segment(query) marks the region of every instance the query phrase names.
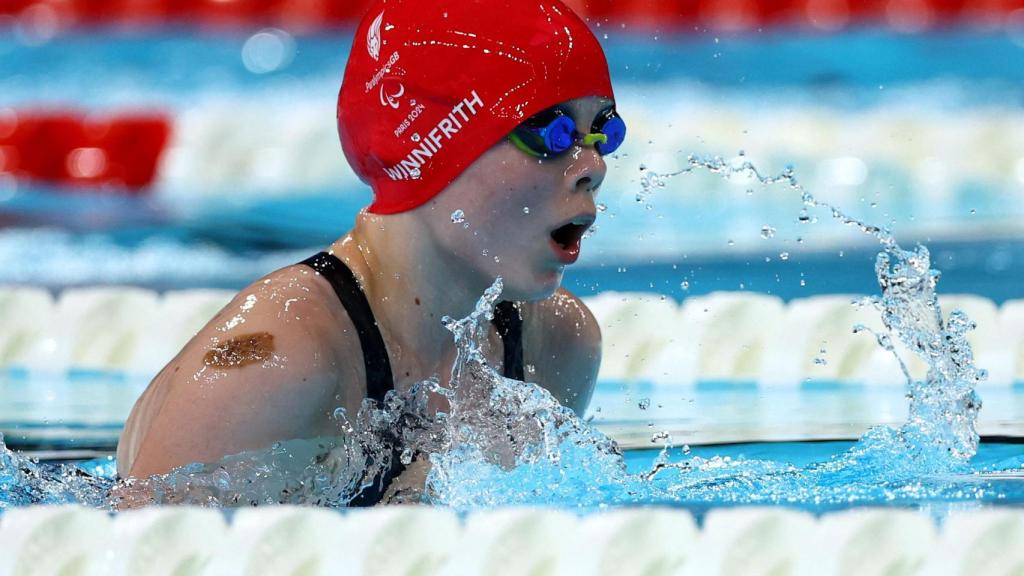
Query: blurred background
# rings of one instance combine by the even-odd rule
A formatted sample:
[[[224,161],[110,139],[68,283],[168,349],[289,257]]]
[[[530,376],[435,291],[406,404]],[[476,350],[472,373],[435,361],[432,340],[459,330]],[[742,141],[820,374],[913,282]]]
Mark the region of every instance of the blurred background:
[[[814,194],[869,222],[891,228],[904,246],[926,243],[942,276],[944,303],[963,308],[980,324],[971,341],[990,378],[983,386],[982,432],[993,436],[1024,434],[1024,274],[1024,0],[568,0],[601,39],[609,57],[619,110],[629,124],[627,143],[609,162],[596,231],[585,241],[581,261],[566,274],[566,286],[586,298],[601,322],[606,341],[601,383],[588,417],[626,443],[647,444],[664,431],[680,442],[852,437],[872,424],[899,421],[906,412],[899,366],[867,336],[853,334],[853,324],[879,325],[875,312],[850,302],[878,291],[873,268],[878,242],[822,212],[801,219],[801,200],[793,190],[701,173],[642,181],[684,169],[691,154],[752,162],[767,176],[789,169]],[[109,449],[135,399],[155,372],[239,289],[270,270],[304,259],[343,234],[371,195],[347,167],[338,143],[333,107],[356,25],[368,3],[361,0],[0,0],[0,430],[10,445]]]

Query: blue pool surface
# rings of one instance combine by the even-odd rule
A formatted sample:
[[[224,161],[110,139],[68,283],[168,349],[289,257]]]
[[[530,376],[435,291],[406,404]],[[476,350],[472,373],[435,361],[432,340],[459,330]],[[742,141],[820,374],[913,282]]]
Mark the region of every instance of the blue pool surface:
[[[822,462],[847,450],[854,445],[854,441],[822,441],[818,442],[768,442],[702,445],[689,446],[685,457],[682,448],[671,448],[668,453],[671,461],[678,461],[686,457],[697,456],[707,458],[718,456],[734,458],[765,460],[781,463],[789,463],[801,467],[817,462]],[[972,461],[972,466],[978,471],[1014,461],[1024,465],[1024,439],[1012,442],[982,442],[977,455]],[[625,461],[630,472],[637,473],[650,469],[652,464],[661,453],[661,449],[629,450],[625,452]]]
[[[971,461],[971,469],[976,473],[935,477],[921,477],[920,482],[925,489],[945,483],[953,487],[939,496],[933,495],[925,499],[907,498],[879,498],[868,501],[830,502],[798,501],[777,503],[782,505],[820,514],[861,506],[908,507],[924,510],[940,520],[950,512],[974,509],[989,506],[1024,508],[1024,442],[1018,437],[1009,442],[1003,441],[982,442],[975,457]],[[678,462],[695,457],[708,458],[721,457],[735,460],[757,460],[792,465],[802,468],[838,457],[855,445],[853,441],[827,441],[823,442],[770,442],[696,446],[688,447],[685,454],[681,448],[669,449],[669,462]],[[638,473],[647,471],[662,453],[660,449],[626,451],[625,459],[629,472]],[[695,501],[662,503],[685,507],[701,518],[709,509],[742,504],[741,503]],[[986,473],[991,470],[1005,470],[1016,468],[1012,473]]]
[[[982,443],[970,467],[980,475],[960,475],[953,480],[964,486],[965,491],[975,484],[983,483],[999,492],[999,497],[976,499],[957,498],[955,494],[947,499],[938,498],[910,501],[874,501],[871,505],[890,506],[912,506],[928,509],[940,516],[948,511],[994,504],[1024,508],[1024,439],[1002,440]],[[768,442],[725,444],[680,447],[668,449],[668,462],[679,462],[696,457],[708,459],[719,457],[734,460],[759,460],[783,465],[788,464],[801,468],[820,462],[826,462],[850,449],[855,443],[851,441],[825,441],[821,442]],[[629,473],[640,474],[649,471],[662,453],[662,449],[625,450],[625,462]],[[92,475],[107,478],[116,478],[116,463],[113,457],[103,457],[81,462],[77,466]],[[855,504],[800,502],[785,504],[817,513],[822,513],[850,507]],[[730,504],[726,502],[684,502],[669,503],[675,506],[684,506],[694,511],[699,516],[711,508]],[[986,477],[983,473],[995,469],[1004,470],[1017,467],[1015,472]]]
[[[824,89],[847,86],[876,88],[951,76],[977,82],[1022,83],[1024,73],[1018,65],[1024,48],[1006,35],[963,30],[924,35],[897,34],[884,29],[852,28],[838,34],[800,34],[788,29],[741,36],[706,32],[677,36],[658,34],[634,34],[627,30],[609,30],[604,41],[613,78],[621,82],[648,82],[683,76],[720,86],[751,89],[784,85],[811,85]],[[259,86],[286,87],[296,79],[326,78],[337,85],[352,42],[348,32],[297,37],[295,58],[287,68],[265,75],[254,75],[246,69],[239,55],[248,33],[210,35],[148,30],[143,33],[115,32],[98,36],[93,33],[70,34],[53,43],[30,47],[20,44],[11,33],[0,40],[0,85],[8,100],[67,102],[67,91],[46,88],[54,76],[77,88],[76,101],[111,105],[110,89],[115,88],[134,97],[145,94],[151,102],[166,101],[168,96],[181,102],[202,89],[221,91]],[[992,91],[972,91],[972,98],[992,97]],[[212,63],[200,69],[197,63]]]
[[[990,506],[1024,508],[1024,442],[983,442],[972,462],[972,469],[980,473],[938,478],[922,478],[922,483],[951,483],[961,488],[946,491],[943,495],[919,499],[876,499],[866,502],[862,500],[847,502],[802,500],[776,503],[785,506],[820,514],[861,506],[909,507],[924,510],[940,520],[950,512],[967,510]],[[679,462],[696,457],[708,459],[719,457],[736,461],[755,460],[803,468],[818,462],[825,462],[843,453],[855,444],[849,441],[827,442],[778,442],[713,445],[687,447],[686,454],[679,448],[669,450],[669,462]],[[665,505],[687,508],[700,520],[710,509],[744,504],[742,502],[695,500],[687,500],[669,502],[653,501],[638,504]],[[658,449],[625,451],[625,462],[630,473],[639,474],[649,471],[662,452]],[[91,475],[111,479],[116,477],[116,463],[112,456],[80,462],[78,466]],[[1018,471],[985,477],[984,472],[991,469],[1006,469],[1016,467]],[[972,496],[974,488],[983,486],[989,496]],[[575,510],[582,513],[597,511],[589,505]]]

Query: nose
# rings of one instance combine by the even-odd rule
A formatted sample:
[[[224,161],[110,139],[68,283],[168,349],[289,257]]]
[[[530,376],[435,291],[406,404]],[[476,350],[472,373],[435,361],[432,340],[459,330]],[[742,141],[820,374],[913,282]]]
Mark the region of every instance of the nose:
[[[573,160],[566,169],[565,174],[567,182],[571,184],[575,191],[593,193],[597,191],[604,179],[607,171],[607,167],[604,160],[597,150],[591,147],[578,149],[572,156]]]

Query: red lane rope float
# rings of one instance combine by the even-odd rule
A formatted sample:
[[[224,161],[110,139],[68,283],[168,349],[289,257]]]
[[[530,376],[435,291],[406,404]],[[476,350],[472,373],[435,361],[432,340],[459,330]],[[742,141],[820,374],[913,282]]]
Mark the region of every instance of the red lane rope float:
[[[82,26],[108,25],[132,27],[144,27],[164,24],[209,27],[248,27],[264,25],[279,25],[300,30],[316,30],[343,27],[355,27],[372,0],[98,0],[0,0],[0,14],[29,20],[42,18],[60,29]]]
[[[17,179],[57,184],[69,189],[85,187],[139,194],[154,181],[162,154],[169,142],[172,120],[163,114],[148,112],[128,112],[96,116],[74,111],[0,109],[0,174]]]
[[[1024,12],[1024,0],[569,0],[569,4],[580,14],[592,22],[670,30],[746,30],[777,26],[794,26],[831,30],[854,24],[881,24],[912,31],[929,27],[965,24],[1001,25],[1012,19],[1018,22]],[[165,24],[223,27],[249,27],[277,25],[297,31],[312,31],[356,25],[371,0],[0,0],[0,15],[43,22],[61,29],[85,25],[147,26]]]

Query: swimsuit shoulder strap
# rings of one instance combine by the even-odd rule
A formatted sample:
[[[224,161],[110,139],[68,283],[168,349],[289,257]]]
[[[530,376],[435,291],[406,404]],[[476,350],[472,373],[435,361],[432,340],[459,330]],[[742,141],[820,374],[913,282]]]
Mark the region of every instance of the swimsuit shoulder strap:
[[[504,377],[513,379],[525,381],[522,334],[522,319],[518,305],[508,301],[502,301],[496,307],[493,322],[503,342],[504,358]]]
[[[367,396],[382,403],[386,393],[394,388],[394,381],[386,346],[369,304],[353,273],[342,261],[332,254],[326,252],[322,252],[302,262],[329,281],[356,328],[362,350],[367,378]]]
[[[367,300],[351,270],[337,257],[326,252],[322,252],[302,262],[325,277],[331,284],[355,326],[361,343],[367,377],[368,397],[382,402],[385,394],[394,387],[393,376],[384,341]],[[503,343],[504,363],[504,377],[525,380],[522,335],[522,319],[518,305],[508,301],[502,301],[496,307],[493,323]]]
[[[385,344],[368,302],[353,273],[340,259],[326,252],[322,252],[300,263],[313,269],[329,281],[356,328],[362,349],[367,377],[367,396],[382,403],[386,393],[394,388],[393,376]],[[504,353],[505,377],[524,380],[522,350],[522,319],[518,309],[513,303],[505,301],[498,304],[493,321],[503,341]],[[391,454],[391,466],[353,498],[348,505],[354,507],[366,507],[375,505],[381,501],[389,485],[404,469],[397,450]]]

